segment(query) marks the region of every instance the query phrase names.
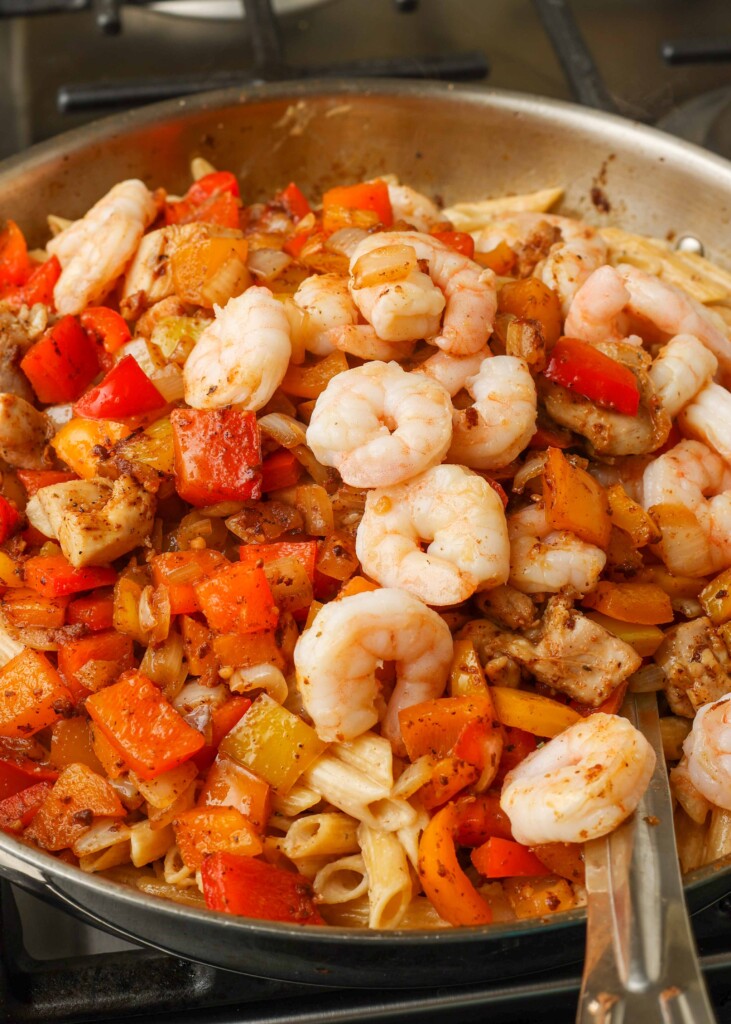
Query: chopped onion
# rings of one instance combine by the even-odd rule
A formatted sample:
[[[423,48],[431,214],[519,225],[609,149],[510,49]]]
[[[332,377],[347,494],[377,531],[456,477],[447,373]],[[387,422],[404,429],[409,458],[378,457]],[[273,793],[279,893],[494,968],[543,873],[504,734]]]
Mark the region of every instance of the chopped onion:
[[[188,713],[202,706],[209,708],[221,706],[227,699],[227,687],[223,684],[211,687],[194,682],[190,682],[185,684],[180,693],[173,699],[172,704],[180,714]]]
[[[291,257],[280,250],[271,248],[262,248],[249,251],[247,263],[249,270],[262,282],[269,283],[281,274],[289,265],[292,261]]]
[[[130,810],[134,810],[141,806],[143,802],[143,798],[139,792],[136,780],[127,775],[123,775],[116,778],[108,778],[107,781],[117,794],[124,805]]]
[[[316,484],[298,486],[296,493],[296,505],[304,519],[305,531],[312,536],[326,536],[332,532],[334,525],[334,519],[332,506],[329,496],[324,488]]]
[[[183,888],[157,879],[147,875],[138,879],[137,886],[140,890],[150,895],[167,899],[180,904],[201,908],[205,908],[205,900],[202,894],[198,890],[191,887]]]
[[[73,404],[68,404],[49,406],[44,410],[45,414],[49,417],[58,429],[70,421],[73,417]]]
[[[522,494],[527,484],[532,480],[540,476],[544,470],[547,458],[547,453],[543,451],[539,451],[529,455],[521,468],[515,475],[512,488],[513,492],[517,494]]]
[[[366,253],[359,257],[352,270],[354,287],[361,288],[402,280],[417,268],[417,257],[415,249],[411,246],[405,245],[386,245]]]
[[[277,412],[272,412],[263,416],[257,421],[261,431],[280,445],[288,449],[292,449],[299,445],[306,445],[306,429],[302,423],[290,416]]]
[[[666,681],[666,677],[662,668],[654,663],[650,663],[642,667],[630,676],[629,681],[629,690],[636,693],[651,692],[656,692],[664,688]]]
[[[326,242],[326,248],[335,253],[350,258],[357,247],[363,239],[367,237],[368,232],[361,228],[355,227],[346,227],[338,230],[329,237]]]
[[[90,855],[128,840],[130,835],[130,829],[122,822],[113,818],[100,818],[78,839],[73,844],[73,852],[78,857]]]
[[[185,389],[185,384],[182,370],[178,367],[172,364],[162,370],[155,372],[151,377],[151,379],[157,389],[167,402],[176,402],[184,399]]]
[[[184,645],[182,638],[176,631],[171,631],[163,643],[158,646],[148,646],[141,662],[140,671],[163,689],[168,698],[177,696],[182,688],[187,671],[183,672]]]
[[[289,690],[285,677],[277,667],[268,663],[264,663],[259,665],[236,669],[229,682],[229,687],[233,693],[244,693],[254,690],[264,690],[273,700],[282,705],[288,696]]]
[[[157,370],[161,369],[164,364],[161,359],[156,359],[145,338],[137,337],[120,347],[115,356],[118,361],[131,354],[140,367],[147,376],[152,377]]]
[[[292,453],[295,457],[304,467],[315,482],[317,484],[324,486],[331,483],[333,479],[333,473],[331,469],[322,465],[316,458],[310,449],[305,445],[297,445],[291,449]]]

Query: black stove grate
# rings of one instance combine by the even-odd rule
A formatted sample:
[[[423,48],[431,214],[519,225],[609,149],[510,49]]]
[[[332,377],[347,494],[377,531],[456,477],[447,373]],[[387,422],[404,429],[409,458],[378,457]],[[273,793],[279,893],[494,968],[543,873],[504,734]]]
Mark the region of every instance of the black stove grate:
[[[33,959],[25,949],[21,920],[11,886],[0,884],[0,1020],[20,1024],[94,1024],[122,1022],[137,1024],[359,1024],[420,1024],[489,1022],[493,1024],[552,1024],[573,1019],[579,991],[581,965],[573,965],[558,971],[531,973],[504,984],[489,984],[422,990],[396,990],[382,991],[322,988],[260,979],[226,972],[147,949],[84,955],[49,961]],[[731,1021],[731,897],[696,915],[693,920],[704,972],[719,1024]]]

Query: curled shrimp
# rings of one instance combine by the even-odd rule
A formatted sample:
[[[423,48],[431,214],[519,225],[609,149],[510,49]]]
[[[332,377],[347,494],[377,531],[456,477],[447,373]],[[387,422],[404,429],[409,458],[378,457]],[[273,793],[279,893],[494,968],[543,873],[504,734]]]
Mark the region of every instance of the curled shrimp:
[[[685,435],[702,442],[718,454],[727,462],[731,463],[731,393],[723,387],[711,381],[706,384],[685,407],[680,414],[679,423],[682,431]]]
[[[346,280],[337,274],[313,275],[302,281],[293,297],[295,305],[305,314],[300,327],[300,335],[305,348],[316,355],[325,356],[334,351],[335,347],[331,334],[331,330],[347,325],[352,325],[358,323],[358,311],[351,297]]]
[[[687,759],[687,769],[691,780],[696,789],[714,805],[731,810],[731,693],[727,693],[715,702],[706,704],[699,709],[694,719],[692,729],[682,745]]]
[[[655,753],[646,738],[626,718],[598,712],[568,728],[526,758],[506,776],[500,799],[501,806],[510,819],[513,835],[518,842],[529,845],[553,842],[583,842],[605,835],[620,825],[636,808],[648,784],[655,766]]]
[[[83,218],[74,222],[48,242],[47,251],[58,258],[63,269],[54,289],[54,300],[59,314],[78,314],[87,306],[100,301],[111,289],[134,255],[145,230],[157,214],[157,204],[152,194],[140,180],[132,179],[118,183],[87,212]]]
[[[454,410],[452,443],[448,455],[450,460],[476,469],[496,469],[507,465],[521,453],[535,432],[537,409],[537,397],[535,384],[525,361],[516,357],[505,355],[484,360],[477,374],[466,381],[466,388],[474,400],[473,406],[464,410]]]
[[[532,273],[559,295],[565,315],[578,290],[592,272],[605,263],[607,250],[605,242],[594,228],[581,221],[553,214],[523,211],[519,212],[507,212],[497,217],[481,233],[476,242],[478,250],[485,252],[494,248],[502,241],[519,251],[523,249],[536,250],[535,255],[540,257]],[[553,232],[545,232],[546,226]]]
[[[490,349],[486,346],[474,354],[462,356],[455,356],[441,350],[436,351],[417,366],[413,367],[413,372],[424,373],[440,383],[447,390],[452,398],[466,386],[468,380],[479,372],[484,360],[490,356]]]
[[[663,549],[663,555],[670,571],[696,577],[731,566],[731,469],[720,456],[698,441],[683,440],[669,451],[658,457],[647,466],[643,475],[643,504],[646,509],[662,505],[681,506],[694,514],[696,530],[681,521],[680,528],[685,534],[672,543],[682,561],[682,567],[674,561],[668,564],[668,551]],[[669,542],[673,532],[672,526],[662,522],[661,527],[664,541]]]
[[[289,322],[282,306],[266,287],[251,287],[242,294],[229,300],[224,308],[214,307],[216,319],[201,335],[184,368],[185,400],[192,408],[213,409],[236,403],[253,412],[264,406],[281,382],[288,367],[291,351]]]
[[[717,368],[717,359],[710,350],[691,334],[675,335],[660,351],[649,369],[649,376],[656,394],[668,415],[673,418],[698,395],[713,376]]]
[[[448,394],[441,385],[422,374],[407,373],[396,363],[374,361],[334,376],[318,398],[306,433],[307,443],[320,463],[337,468],[346,484],[356,487],[383,487],[401,483],[439,463],[447,452],[452,435],[451,404]]]
[[[509,546],[506,522],[502,502],[496,492],[483,478],[457,465],[439,465],[397,487],[372,490],[367,496],[365,510],[356,535],[356,552],[365,572],[384,586],[402,588],[430,605],[442,606],[456,604],[469,598],[475,591],[487,589],[506,582],[509,571]]]
[[[382,662],[395,662],[396,684],[385,711],[381,731],[397,750],[402,750],[398,711],[442,694],[450,667],[453,647],[450,631],[443,619],[421,601],[402,590],[388,588],[354,595],[326,605],[320,609],[311,626],[299,638],[294,653],[297,681],[304,705],[320,738],[329,742],[356,738],[379,721],[379,691],[376,672]]]
[[[352,324],[334,328],[329,333],[329,337],[335,348],[365,360],[394,361],[401,361],[411,356],[416,342],[395,342],[385,341],[379,338],[372,326],[365,324]]]
[[[389,181],[387,185],[394,221],[405,221],[412,225],[417,231],[427,232],[440,225],[448,224],[444,215],[431,199],[407,185],[403,185],[395,181]]]
[[[392,341],[426,339],[438,347],[454,355],[472,354],[483,348],[490,336],[497,307],[495,275],[430,235],[406,231],[376,233],[363,239],[351,256],[351,272],[363,255],[385,247],[402,246],[414,249],[417,260],[427,262],[428,275],[419,270],[412,270],[404,280],[358,288],[351,280],[351,294],[362,314],[383,340]],[[441,327],[439,321],[443,310]]]
[[[511,549],[510,584],[522,593],[557,593],[567,587],[576,593],[583,594],[594,589],[606,561],[606,554],[599,548],[581,540],[570,532],[552,530],[546,519],[545,509],[540,503],[526,507],[508,517],[508,529]]]
[[[692,334],[709,349],[717,358],[723,381],[731,377],[731,345],[723,322],[720,318],[682,290],[631,265],[621,265],[616,268],[604,266],[593,273],[576,294],[566,319],[565,333],[593,343],[600,341],[621,341],[629,335],[633,317],[650,322],[657,330],[669,336]]]

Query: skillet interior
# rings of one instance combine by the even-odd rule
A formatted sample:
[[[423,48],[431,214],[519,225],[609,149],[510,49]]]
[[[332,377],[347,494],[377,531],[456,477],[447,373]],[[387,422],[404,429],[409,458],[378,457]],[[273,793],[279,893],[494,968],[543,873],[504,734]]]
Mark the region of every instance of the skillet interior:
[[[129,176],[182,193],[189,182],[189,160],[197,154],[238,175],[246,201],[267,197],[292,179],[313,196],[334,184],[392,172],[411,185],[447,203],[562,184],[567,191],[562,209],[597,224],[608,223],[664,238],[692,233],[702,240],[710,257],[731,266],[727,225],[731,216],[731,165],[699,149],[627,121],[558,102],[488,90],[427,83],[327,81],[225,91],[162,104],[107,119],[65,135],[0,164],[0,216],[16,219],[34,245],[46,241],[46,213],[77,217],[114,183]],[[303,929],[243,920],[169,904],[77,870],[0,833],[0,872],[21,886],[60,902],[111,930],[195,960],[254,975],[322,985],[409,987],[462,984],[509,977],[580,960],[583,953],[583,911],[574,911],[549,920],[435,932],[371,933],[334,929]],[[727,866],[718,863],[693,874],[686,885],[691,909],[700,909],[731,889]]]

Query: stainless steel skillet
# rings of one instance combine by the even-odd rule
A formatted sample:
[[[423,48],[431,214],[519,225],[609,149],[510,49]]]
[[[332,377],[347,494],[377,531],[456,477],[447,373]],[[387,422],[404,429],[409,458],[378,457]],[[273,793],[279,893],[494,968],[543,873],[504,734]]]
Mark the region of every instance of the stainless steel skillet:
[[[52,140],[0,165],[0,216],[18,220],[34,245],[46,240],[45,214],[80,215],[113,183],[132,175],[180,192],[187,188],[190,157],[199,155],[237,173],[247,200],[263,198],[292,179],[313,196],[332,184],[393,171],[415,187],[450,202],[562,184],[567,191],[563,209],[596,223],[610,223],[665,238],[692,233],[702,240],[709,256],[730,267],[731,165],[696,148],[619,118],[553,101],[474,88],[385,82],[327,81],[212,93],[119,115]],[[303,929],[237,919],[166,903],[79,871],[8,836],[0,835],[0,873],[23,887],[69,907],[109,929],[188,958],[253,975],[317,984],[365,987],[430,987],[502,979],[578,961],[583,956],[583,911],[544,920],[439,932],[365,933],[334,929]],[[731,890],[731,867],[719,863],[694,874],[685,889],[692,909],[699,909]]]

